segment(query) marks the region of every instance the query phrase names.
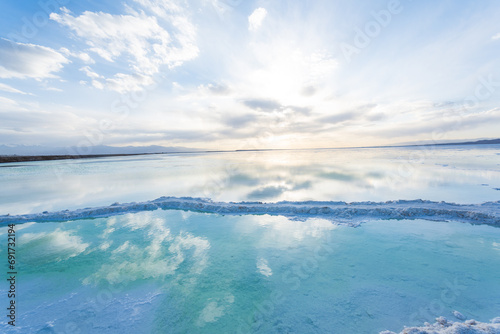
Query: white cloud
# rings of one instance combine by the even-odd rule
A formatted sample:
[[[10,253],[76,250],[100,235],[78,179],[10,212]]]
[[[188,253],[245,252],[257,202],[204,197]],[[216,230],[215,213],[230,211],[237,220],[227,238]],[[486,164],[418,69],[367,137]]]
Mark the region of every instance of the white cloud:
[[[182,9],[175,1],[141,0],[134,0],[134,1],[150,11],[156,16],[161,17],[167,17],[173,13],[182,13]]]
[[[259,29],[262,24],[263,21],[267,15],[267,10],[264,8],[260,7],[255,10],[254,11],[248,18],[249,26],[249,30],[251,31],[255,31]]]
[[[98,89],[102,89],[100,90],[104,89],[104,85],[99,81],[95,80],[92,80],[92,86]]]
[[[78,53],[76,56],[84,62],[88,64],[92,64],[96,62],[86,53],[81,52],[83,53]]]
[[[500,33],[495,34],[497,35],[492,36],[492,39],[495,40],[500,39]]]
[[[102,76],[98,74],[94,71],[88,66],[83,66],[85,67],[80,68],[80,71],[84,72],[89,78],[93,79],[97,79],[102,77]]]
[[[0,102],[4,107],[7,106],[9,107],[16,106],[19,104],[17,102],[11,99],[0,96]]]
[[[142,89],[142,87],[151,85],[155,82],[152,77],[138,73],[132,74],[128,74],[118,73],[112,78],[106,79],[107,87],[112,90],[122,93],[129,91],[137,91]]]
[[[59,92],[63,92],[63,90],[59,88],[55,87],[44,87],[44,90],[51,91]]]
[[[87,64],[92,64],[96,62],[86,53],[84,52],[72,52],[66,48],[62,47],[59,51],[66,56],[69,56],[77,58]]]
[[[72,16],[70,12],[66,10],[61,14],[51,13],[50,18],[71,29],[80,37],[86,39],[86,43],[90,46],[89,50],[96,53],[103,58],[111,62],[121,55],[127,53],[134,57],[137,62],[145,60],[145,64],[136,64],[136,66],[142,66],[145,71],[148,67],[152,67],[156,64],[153,59],[148,59],[148,50],[167,45],[170,39],[168,32],[161,28],[154,17],[148,17],[144,14],[139,14],[139,16],[125,15],[113,15],[106,13],[98,12],[96,13],[87,11],[77,17]],[[155,54],[149,54],[149,56],[155,56]]]
[[[272,38],[271,40],[257,41],[252,44],[250,50],[257,61],[248,64],[252,64],[244,69],[244,73],[234,85],[239,85],[240,89],[246,91],[249,96],[264,98],[270,97],[283,105],[307,106],[314,102],[320,103],[322,98],[320,94],[313,96],[304,96],[304,87],[313,87],[316,93],[319,89],[315,87],[321,87],[326,84],[338,66],[338,62],[328,51],[319,49],[312,46],[306,49],[297,49],[292,41],[282,41]],[[260,95],[265,92],[265,96]]]
[[[309,73],[310,78],[315,80],[326,76],[330,75],[332,71],[338,67],[338,61],[331,56],[325,52],[316,52],[309,55],[309,56],[306,62],[309,69],[308,73]]]
[[[76,35],[84,40],[88,46],[88,51],[95,53],[105,60],[111,62],[126,61],[131,73],[119,73],[103,78],[107,88],[118,92],[135,91],[153,83],[153,76],[160,71],[161,66],[166,65],[169,69],[181,65],[185,62],[194,58],[198,55],[198,49],[195,44],[196,33],[194,27],[182,13],[180,8],[171,4],[167,6],[150,1],[143,0],[139,3],[158,16],[148,16],[143,10],[137,12],[129,8],[131,14],[123,15],[113,15],[108,13],[87,11],[78,16],[74,16],[64,7],[61,14],[51,13],[50,18],[74,31]],[[172,28],[169,31],[163,27],[164,23]]]
[[[0,38],[0,78],[21,78],[19,79],[30,78],[40,79],[47,78],[55,78],[54,72],[60,71],[69,60],[62,54],[50,48],[33,44],[19,43]]]
[[[28,95],[28,93],[26,93],[10,86],[6,84],[0,83],[0,90],[11,93],[16,93],[26,95]]]

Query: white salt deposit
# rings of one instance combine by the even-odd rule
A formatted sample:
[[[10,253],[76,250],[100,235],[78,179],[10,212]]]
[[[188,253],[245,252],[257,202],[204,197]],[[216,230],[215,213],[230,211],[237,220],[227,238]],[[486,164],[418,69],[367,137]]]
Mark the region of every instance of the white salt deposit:
[[[434,324],[425,323],[423,327],[407,327],[398,334],[484,334],[500,334],[500,316],[490,320],[490,323],[485,323],[473,320],[468,320],[464,322],[456,322],[450,321],[443,317],[439,317]],[[395,332],[389,331],[384,331],[379,334],[396,334]]]
[[[47,212],[23,215],[0,215],[0,224],[49,221],[62,221],[78,219],[105,217],[132,212],[159,210],[183,210],[233,215],[256,214],[282,215],[294,219],[302,219],[317,217],[330,220],[335,223],[357,226],[364,221],[379,219],[424,219],[445,221],[451,220],[476,224],[486,224],[500,227],[500,201],[477,204],[460,204],[419,200],[404,200],[381,202],[353,202],[309,201],[299,202],[285,201],[273,203],[251,202],[215,202],[209,199],[186,197],[162,197],[155,200],[144,202],[136,202],[121,204],[116,202],[110,206],[80,209],[72,211]]]

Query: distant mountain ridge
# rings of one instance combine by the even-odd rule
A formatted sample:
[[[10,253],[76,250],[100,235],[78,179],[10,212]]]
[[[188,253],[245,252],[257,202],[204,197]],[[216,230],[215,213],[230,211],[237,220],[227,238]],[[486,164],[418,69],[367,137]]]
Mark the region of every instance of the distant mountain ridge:
[[[439,143],[433,145],[475,145],[494,144],[500,144],[500,139],[491,139],[489,140],[482,140],[472,141],[453,143]]]
[[[78,156],[93,155],[139,154],[171,153],[192,152],[220,152],[218,151],[181,147],[167,147],[155,145],[145,146],[132,146],[116,147],[103,145],[88,147],[82,149],[75,147],[56,147],[38,146],[16,145],[0,145],[0,156],[41,156],[64,155]],[[436,143],[423,142],[403,143],[394,145],[372,146],[373,147],[399,147],[422,146],[440,146],[463,145],[477,145],[500,144],[500,138],[498,139],[483,139],[472,141],[462,140],[464,141],[456,141]],[[271,151],[277,149],[254,149],[250,151]],[[246,150],[225,150],[222,152],[231,152],[244,151]]]
[[[478,138],[476,139],[464,139],[442,140],[439,141],[435,140],[427,140],[407,142],[398,143],[390,146],[419,146],[440,145],[469,145],[480,144],[478,145],[485,144],[500,144],[500,139],[496,138],[490,139],[492,138]]]
[[[57,147],[37,146],[15,145],[0,145],[0,155],[36,156],[47,155],[95,155],[118,154],[132,154],[157,153],[195,152],[200,151],[199,149],[180,147],[167,147],[155,145],[147,146],[132,146],[118,147],[102,145],[87,147],[81,149],[76,147]]]

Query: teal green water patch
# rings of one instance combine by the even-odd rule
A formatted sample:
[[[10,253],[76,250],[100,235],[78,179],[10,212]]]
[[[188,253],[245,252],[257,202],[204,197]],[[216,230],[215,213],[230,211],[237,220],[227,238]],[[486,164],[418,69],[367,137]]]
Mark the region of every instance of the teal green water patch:
[[[500,241],[500,229],[453,222],[437,222],[420,220],[372,221],[357,228],[338,226],[317,217],[297,222],[281,216],[231,216],[167,210],[158,210],[91,220],[18,225],[19,296],[18,325],[14,330],[2,322],[2,330],[14,333],[34,332],[73,333],[142,333],[377,333],[383,330],[401,331],[404,325],[420,325],[442,315],[453,319],[452,311],[458,310],[468,318],[485,321],[500,315]],[[2,250],[6,245],[5,228],[0,239]]]

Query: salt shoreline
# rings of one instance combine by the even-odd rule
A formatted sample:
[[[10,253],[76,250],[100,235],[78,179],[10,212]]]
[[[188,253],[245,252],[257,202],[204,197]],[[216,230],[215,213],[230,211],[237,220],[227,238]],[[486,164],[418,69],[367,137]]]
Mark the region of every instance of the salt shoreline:
[[[55,212],[48,212],[20,215],[0,215],[0,225],[11,223],[54,221],[62,221],[82,219],[102,218],[121,214],[162,209],[167,210],[180,210],[233,215],[240,215],[247,214],[260,215],[264,214],[285,216],[291,219],[300,220],[311,218],[320,218],[329,220],[333,223],[353,226],[357,226],[365,221],[381,219],[422,219],[442,221],[450,220],[475,224],[484,224],[494,226],[500,226],[500,201],[477,204],[459,204],[443,202],[435,202],[423,200],[404,200],[381,202],[339,202],[311,201],[297,202],[285,201],[273,203],[253,202],[215,202],[209,199],[186,197],[161,197],[152,201],[125,203],[115,203],[109,206],[79,209],[71,211],[67,210]]]
[[[443,317],[439,317],[434,324],[425,323],[423,327],[407,327],[398,334],[483,334],[500,334],[500,316],[490,320],[490,323],[485,323],[473,320],[467,320],[463,322],[457,322],[449,321]],[[395,332],[389,331],[383,331],[378,334],[396,334]]]

